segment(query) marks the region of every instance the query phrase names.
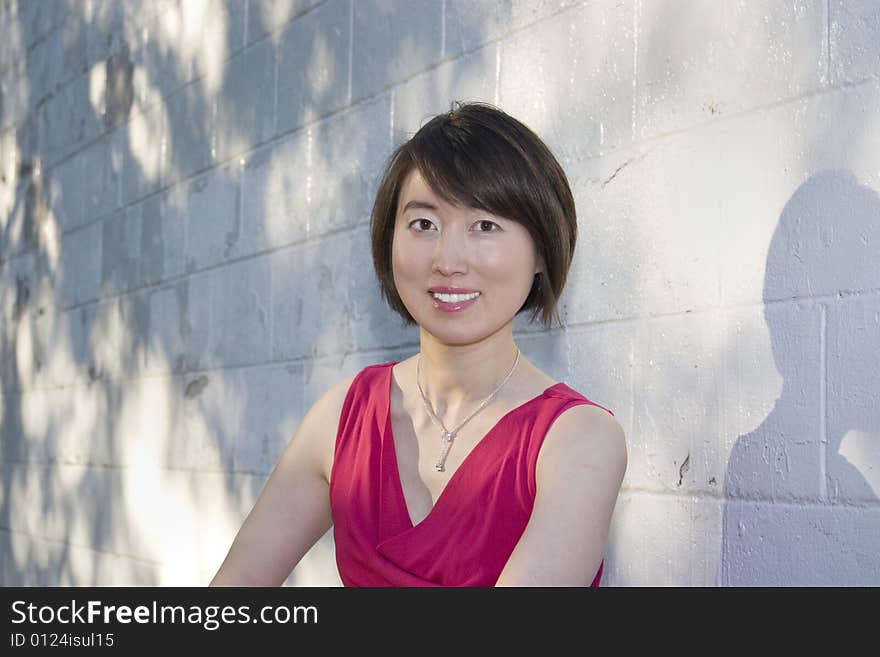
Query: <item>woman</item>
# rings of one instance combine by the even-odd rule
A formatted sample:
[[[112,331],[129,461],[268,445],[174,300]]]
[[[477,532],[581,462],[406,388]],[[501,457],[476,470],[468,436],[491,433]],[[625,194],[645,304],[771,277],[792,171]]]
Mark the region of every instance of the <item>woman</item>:
[[[384,300],[409,324],[419,325],[420,352],[403,361],[372,365],[332,386],[309,410],[237,536],[212,585],[280,585],[311,546],[333,525],[339,573],[345,585],[376,586],[574,586],[599,584],[608,529],[627,461],[624,433],[612,413],[542,372],[520,353],[513,336],[513,317],[528,310],[550,328],[574,252],[577,229],[574,202],[563,170],[542,141],[525,125],[490,105],[472,102],[435,117],[393,153],[378,191],[371,218],[373,258]]]

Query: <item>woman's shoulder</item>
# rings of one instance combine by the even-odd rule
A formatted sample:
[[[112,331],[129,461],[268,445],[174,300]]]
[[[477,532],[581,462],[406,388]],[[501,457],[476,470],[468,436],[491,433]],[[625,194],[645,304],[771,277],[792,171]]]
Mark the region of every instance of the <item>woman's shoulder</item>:
[[[570,405],[557,416],[548,429],[539,459],[548,460],[552,454],[555,460],[562,461],[573,459],[580,462],[598,465],[603,462],[615,468],[626,467],[627,455],[626,436],[622,425],[610,410],[588,399],[576,391],[572,391],[572,398],[588,402]]]
[[[391,367],[394,362],[384,362],[365,366],[353,374],[345,375],[329,385],[313,404],[307,414],[311,425],[322,429],[316,447],[320,452],[320,459],[325,476],[329,480],[338,427],[345,403],[356,382],[364,382],[365,377],[381,374],[381,369]]]
[[[546,396],[559,398],[559,402],[553,405],[550,411],[553,418],[545,438],[549,448],[542,448],[542,453],[547,452],[559,451],[562,458],[572,457],[595,448],[595,441],[603,442],[610,452],[607,456],[618,460],[622,457],[625,462],[626,442],[623,427],[611,408],[592,399],[578,389],[563,381],[558,381],[545,391]]]

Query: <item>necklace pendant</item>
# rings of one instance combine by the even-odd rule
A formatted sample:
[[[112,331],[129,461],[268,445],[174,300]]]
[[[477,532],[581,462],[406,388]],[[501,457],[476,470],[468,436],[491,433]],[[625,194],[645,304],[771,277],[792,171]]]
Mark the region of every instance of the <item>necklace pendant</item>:
[[[445,461],[451,447],[453,436],[451,432],[444,431],[442,435],[441,450],[437,461],[434,467],[437,472],[445,472]]]

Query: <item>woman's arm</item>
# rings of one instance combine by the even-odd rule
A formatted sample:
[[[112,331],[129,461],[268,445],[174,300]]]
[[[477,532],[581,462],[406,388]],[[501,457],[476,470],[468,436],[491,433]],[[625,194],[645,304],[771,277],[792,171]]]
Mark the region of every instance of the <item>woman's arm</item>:
[[[303,556],[332,525],[329,497],[329,472],[339,418],[346,394],[354,377],[349,377],[335,384],[319,398],[305,416],[298,430],[289,443],[265,485],[256,503],[240,529],[223,563],[211,582],[210,586],[280,586]]]
[[[624,432],[617,421],[603,409],[589,405],[578,405],[564,411],[554,422],[548,431],[538,456],[536,467],[536,499],[530,519],[495,586],[590,586],[602,560],[612,515],[627,465],[627,456]]]

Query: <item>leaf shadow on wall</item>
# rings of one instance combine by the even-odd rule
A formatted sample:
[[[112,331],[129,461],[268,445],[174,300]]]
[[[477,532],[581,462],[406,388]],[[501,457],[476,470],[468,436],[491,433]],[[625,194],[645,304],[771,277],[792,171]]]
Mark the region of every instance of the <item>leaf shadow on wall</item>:
[[[769,415],[750,433],[737,438],[726,467],[722,538],[722,585],[742,586],[841,585],[879,585],[880,577],[876,556],[880,551],[880,534],[876,530],[880,499],[880,408],[876,394],[880,386],[880,297],[875,293],[880,285],[880,196],[845,170],[823,170],[811,176],[795,192],[784,207],[768,250],[764,289],[764,313],[776,367],[783,380],[782,391]]]

